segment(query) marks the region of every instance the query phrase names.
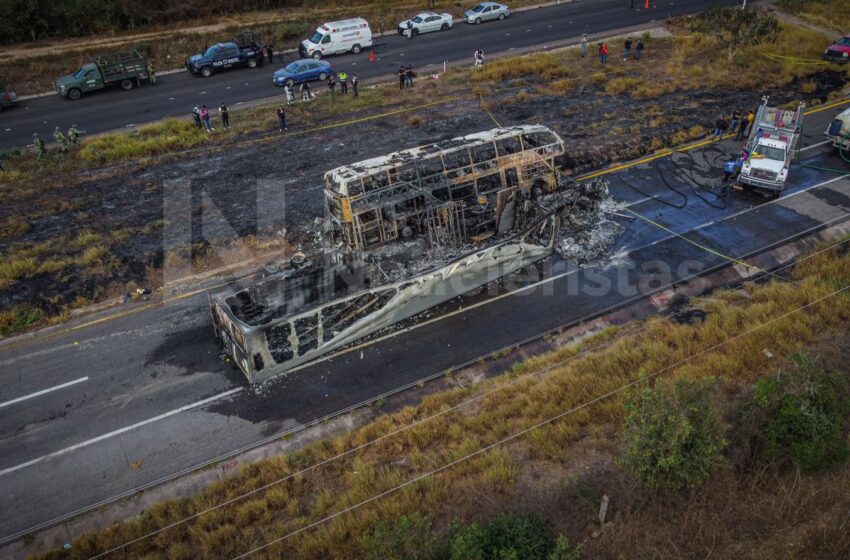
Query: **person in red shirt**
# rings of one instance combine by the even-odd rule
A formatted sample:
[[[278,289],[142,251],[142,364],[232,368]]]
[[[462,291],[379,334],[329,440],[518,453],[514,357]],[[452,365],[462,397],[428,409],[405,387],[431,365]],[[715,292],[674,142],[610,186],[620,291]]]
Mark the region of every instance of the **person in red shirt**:
[[[602,64],[607,63],[607,59],[609,50],[607,43],[603,43],[600,48],[600,57]]]

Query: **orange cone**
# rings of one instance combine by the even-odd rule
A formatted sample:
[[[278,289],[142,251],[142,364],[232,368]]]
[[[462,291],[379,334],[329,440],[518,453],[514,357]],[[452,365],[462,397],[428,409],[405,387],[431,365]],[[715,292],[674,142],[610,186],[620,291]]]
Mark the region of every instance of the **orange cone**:
[[[373,63],[374,61],[375,63],[375,55],[373,50],[370,50],[369,61]]]

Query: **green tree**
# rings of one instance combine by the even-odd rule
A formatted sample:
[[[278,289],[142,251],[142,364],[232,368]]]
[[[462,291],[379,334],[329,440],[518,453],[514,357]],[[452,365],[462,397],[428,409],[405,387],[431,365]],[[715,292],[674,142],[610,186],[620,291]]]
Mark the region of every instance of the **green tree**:
[[[624,438],[625,446],[624,463],[648,486],[680,490],[700,484],[725,462],[722,452],[726,445],[725,430],[714,396],[716,382],[712,378],[698,381],[679,380],[675,382],[660,382],[653,388],[647,388],[628,397],[625,404],[627,414]]]
[[[850,411],[850,382],[845,374],[825,369],[817,357],[807,354],[798,354],[791,357],[795,370],[788,374],[780,374],[773,378],[760,381],[756,384],[749,419],[756,429],[755,444],[757,454],[767,460],[781,464],[790,462],[807,472],[815,471],[847,460],[850,453],[848,446],[848,435]]]
[[[697,32],[716,37],[727,49],[730,62],[735,54],[741,48],[775,41],[781,28],[778,20],[768,11],[760,8],[751,6],[744,9],[736,6],[713,6],[690,20],[690,28],[692,32]]]
[[[369,560],[426,560],[433,557],[435,552],[435,542],[430,529],[430,521],[418,511],[408,516],[403,516],[390,523],[382,522],[377,523],[372,533],[362,537],[362,543],[366,551]]]

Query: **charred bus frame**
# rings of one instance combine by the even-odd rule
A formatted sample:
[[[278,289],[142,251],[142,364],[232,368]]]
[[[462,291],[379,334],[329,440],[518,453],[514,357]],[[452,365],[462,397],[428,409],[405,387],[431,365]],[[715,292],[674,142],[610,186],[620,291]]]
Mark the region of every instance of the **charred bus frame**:
[[[388,326],[547,257],[554,249],[561,219],[558,205],[538,203],[560,187],[554,159],[564,153],[563,141],[545,126],[527,125],[474,134],[337,168],[325,174],[325,196],[330,225],[329,242],[339,247],[318,264],[300,263],[246,288],[214,294],[210,301],[215,332],[250,382],[261,381],[351,343]],[[390,279],[380,264],[392,261],[406,272]]]

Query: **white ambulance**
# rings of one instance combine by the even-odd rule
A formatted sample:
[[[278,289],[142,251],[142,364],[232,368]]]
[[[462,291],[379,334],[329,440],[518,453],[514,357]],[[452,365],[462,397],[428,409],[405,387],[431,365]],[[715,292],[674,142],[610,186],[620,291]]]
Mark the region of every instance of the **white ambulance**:
[[[315,33],[308,39],[299,44],[299,53],[302,58],[311,57],[318,60],[327,55],[347,53],[347,52],[358,53],[364,48],[370,48],[372,44],[372,33],[367,21],[362,17],[325,23],[316,29]]]

